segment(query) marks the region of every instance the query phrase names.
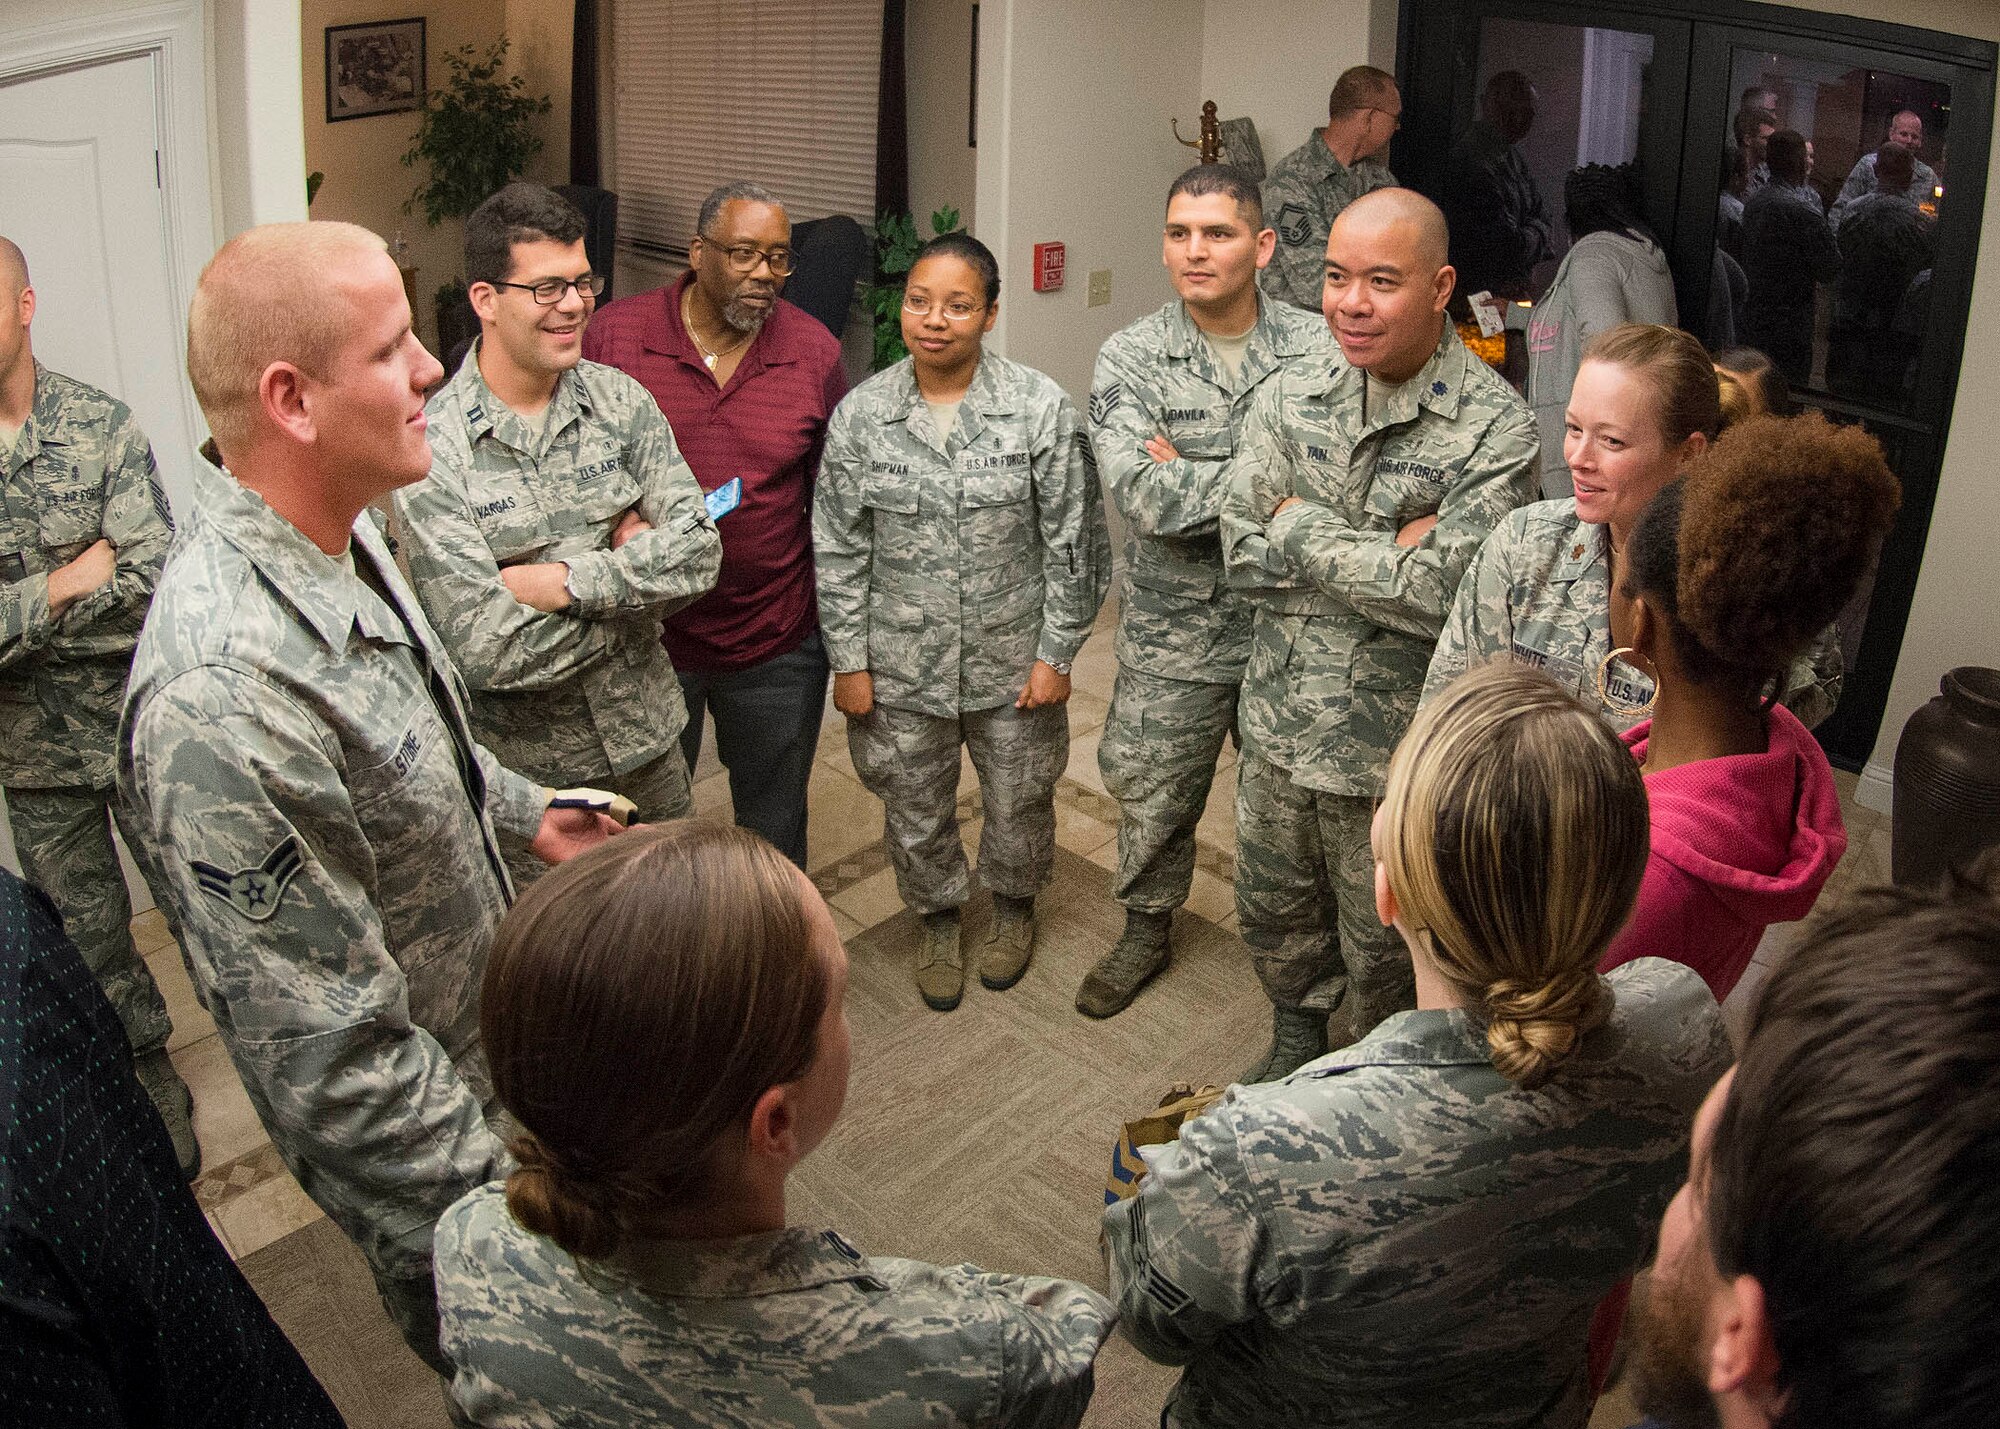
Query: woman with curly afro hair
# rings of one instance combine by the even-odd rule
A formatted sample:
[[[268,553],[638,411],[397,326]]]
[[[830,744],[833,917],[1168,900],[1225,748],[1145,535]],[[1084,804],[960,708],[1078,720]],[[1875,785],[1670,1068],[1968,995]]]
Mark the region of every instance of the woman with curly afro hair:
[[[1641,956],[1661,955],[1695,967],[1721,1001],[1734,988],[1768,924],[1805,917],[1845,849],[1846,837],[1830,767],[1805,726],[1772,696],[1786,670],[1852,597],[1877,557],[1900,498],[1876,438],[1811,413],[1795,418],[1760,416],[1733,427],[1646,507],[1635,528],[1612,610],[1613,637],[1651,672],[1657,693],[1653,717],[1624,734],[1645,775],[1653,819],[1648,869],[1632,919],[1600,965],[1606,969]]]

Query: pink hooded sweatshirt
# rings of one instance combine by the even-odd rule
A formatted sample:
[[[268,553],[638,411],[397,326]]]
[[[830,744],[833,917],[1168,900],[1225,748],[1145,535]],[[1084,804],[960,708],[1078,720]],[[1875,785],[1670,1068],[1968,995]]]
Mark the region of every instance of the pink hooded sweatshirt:
[[[1775,705],[1768,714],[1769,736],[1767,752],[1697,761],[1645,776],[1651,815],[1651,852],[1633,916],[1600,962],[1600,972],[1647,955],[1688,965],[1702,976],[1719,1002],[1727,997],[1747,967],[1767,925],[1805,918],[1845,850],[1847,839],[1832,771],[1813,736],[1788,709]],[[1623,733],[1636,759],[1645,760],[1650,720]]]

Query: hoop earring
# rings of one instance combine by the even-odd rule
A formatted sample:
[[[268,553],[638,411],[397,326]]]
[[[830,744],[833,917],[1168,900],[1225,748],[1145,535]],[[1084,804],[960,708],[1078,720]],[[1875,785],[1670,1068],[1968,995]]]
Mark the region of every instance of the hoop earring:
[[[1609,652],[1600,663],[1596,673],[1596,686],[1601,704],[1619,716],[1636,720],[1647,719],[1652,713],[1657,697],[1657,683],[1654,687],[1654,693],[1642,703],[1634,704],[1615,699],[1609,690],[1608,673],[1611,663],[1622,655],[1638,655],[1633,647],[1619,647]]]

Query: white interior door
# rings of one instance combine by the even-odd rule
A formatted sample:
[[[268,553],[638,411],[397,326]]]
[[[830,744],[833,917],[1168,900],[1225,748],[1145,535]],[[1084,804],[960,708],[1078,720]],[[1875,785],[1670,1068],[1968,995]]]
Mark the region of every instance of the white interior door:
[[[184,322],[169,280],[169,248],[161,183],[156,55],[151,51],[0,84],[0,231],[20,245],[27,258],[39,305],[32,336],[36,355],[46,365],[104,389],[130,405],[151,442],[175,508],[184,504],[197,437],[184,390]]]
[[[31,335],[36,355],[45,365],[108,391],[132,407],[152,444],[174,507],[185,510],[196,435],[184,388],[184,322],[171,288],[159,142],[157,54],[150,51],[0,83],[0,230],[23,249],[39,304]],[[0,819],[0,859],[18,870],[10,831]],[[150,907],[150,897],[127,865],[135,908]]]

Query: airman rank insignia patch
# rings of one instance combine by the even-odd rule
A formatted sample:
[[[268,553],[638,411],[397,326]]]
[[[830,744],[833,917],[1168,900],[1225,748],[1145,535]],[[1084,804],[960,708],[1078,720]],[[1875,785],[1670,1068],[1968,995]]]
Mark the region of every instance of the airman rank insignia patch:
[[[1092,392],[1089,404],[1089,419],[1093,425],[1102,425],[1118,407],[1123,395],[1122,383],[1114,382]]]
[[[286,887],[304,865],[296,835],[289,835],[257,867],[231,872],[199,860],[188,861],[201,890],[227,903],[243,916],[254,921],[266,921],[274,915]]]
[[[1287,201],[1273,218],[1272,224],[1282,241],[1289,246],[1298,246],[1306,242],[1311,233],[1310,214],[1300,205],[1295,202]]]

